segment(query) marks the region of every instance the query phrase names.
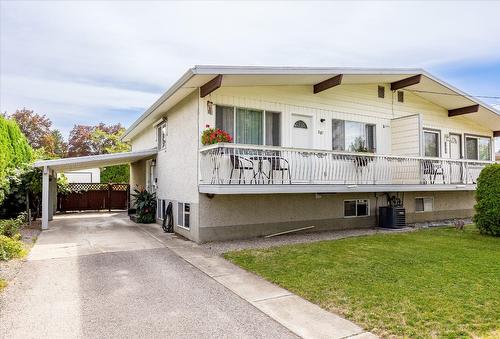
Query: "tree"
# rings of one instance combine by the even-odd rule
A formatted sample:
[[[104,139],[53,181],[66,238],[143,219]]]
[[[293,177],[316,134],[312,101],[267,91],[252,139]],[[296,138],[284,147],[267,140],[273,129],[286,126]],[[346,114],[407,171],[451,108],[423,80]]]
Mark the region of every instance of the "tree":
[[[55,129],[51,132],[52,144],[52,154],[53,154],[57,157],[61,158],[66,157],[68,150],[68,144],[65,142],[61,132],[59,130]]]
[[[24,164],[31,162],[33,158],[33,152],[26,138],[21,131],[20,128],[16,122],[10,119],[0,116],[0,204],[9,190],[9,182],[7,178],[11,171]]]
[[[93,128],[92,126],[82,125],[74,125],[73,129],[70,131],[68,143],[68,157],[82,156],[93,155],[91,143],[91,135]]]
[[[112,125],[108,126],[102,123],[95,126],[81,125],[75,125],[71,131],[68,144],[68,154],[70,157],[77,156],[83,156],[119,152],[128,150],[125,143],[122,143],[119,139],[125,130],[121,124]]]
[[[20,110],[16,110],[16,112],[11,115],[11,118],[17,122],[22,132],[27,138],[29,143],[34,149],[45,148],[47,142],[50,138],[52,122],[46,115],[41,115],[36,113],[32,110],[24,108]]]
[[[99,150],[100,154],[124,152],[130,151],[130,145],[119,140],[125,131],[125,129],[119,125],[109,126],[112,128],[104,128],[100,125],[96,127],[91,137],[95,149]],[[130,170],[128,165],[118,165],[114,166],[110,166],[101,168],[101,175],[100,177],[101,183],[128,183],[130,176]]]

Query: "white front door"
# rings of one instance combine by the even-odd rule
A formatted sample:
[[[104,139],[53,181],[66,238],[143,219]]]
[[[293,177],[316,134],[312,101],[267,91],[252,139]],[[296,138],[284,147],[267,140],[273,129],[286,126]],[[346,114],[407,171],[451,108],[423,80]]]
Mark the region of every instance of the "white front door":
[[[305,148],[309,149],[313,147],[313,134],[312,117],[305,116],[301,115],[292,114],[291,126],[292,130],[292,147],[297,148]]]
[[[456,134],[451,134],[449,135],[450,139],[449,147],[450,151],[450,158],[453,159],[460,159],[461,157],[461,136]]]

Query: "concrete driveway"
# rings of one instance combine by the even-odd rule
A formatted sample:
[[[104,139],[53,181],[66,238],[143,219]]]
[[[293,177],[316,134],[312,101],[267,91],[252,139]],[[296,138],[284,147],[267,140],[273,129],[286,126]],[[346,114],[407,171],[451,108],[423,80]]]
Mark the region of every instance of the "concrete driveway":
[[[18,276],[0,296],[0,338],[105,338],[161,337],[171,338],[295,338],[294,334],[190,264],[179,257],[157,240],[128,220],[127,215],[120,213],[80,214],[56,217],[50,226],[50,230],[43,232]]]

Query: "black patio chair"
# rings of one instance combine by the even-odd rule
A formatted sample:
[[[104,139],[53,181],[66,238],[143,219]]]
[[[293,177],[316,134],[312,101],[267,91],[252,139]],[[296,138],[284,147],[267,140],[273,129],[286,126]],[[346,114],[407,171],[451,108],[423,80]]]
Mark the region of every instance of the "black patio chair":
[[[256,174],[253,162],[245,157],[243,157],[239,155],[232,154],[230,157],[231,163],[230,184],[233,177],[233,174],[235,170],[239,170],[239,178],[238,182],[240,185],[243,178],[243,180],[244,185],[246,182],[244,172],[246,170],[251,170],[252,172],[252,178],[250,181],[251,184],[254,178],[255,180]]]
[[[423,168],[423,172],[424,176],[427,175],[429,176],[429,180],[431,184],[434,184],[437,176],[439,175],[442,176],[443,182],[444,183],[445,183],[444,174],[444,170],[441,164],[442,163],[431,161],[433,160],[423,160],[422,164]]]
[[[284,184],[285,172],[287,173],[289,183],[291,184],[291,181],[290,168],[288,160],[284,158],[277,155],[273,155],[268,158],[270,165],[270,167],[268,176],[269,180],[268,183],[274,183],[274,172],[280,172],[281,174],[281,183]]]

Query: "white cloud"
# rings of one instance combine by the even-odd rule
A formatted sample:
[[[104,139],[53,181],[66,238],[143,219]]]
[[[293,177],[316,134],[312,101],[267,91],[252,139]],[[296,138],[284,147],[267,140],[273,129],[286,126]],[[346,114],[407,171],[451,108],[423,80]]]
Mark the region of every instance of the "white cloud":
[[[500,3],[488,2],[314,2],[151,2],[114,1],[110,2],[49,1],[43,2],[1,2],[0,33],[1,41],[0,64],[1,69],[0,108],[11,110],[21,106],[39,105],[43,111],[62,120],[71,120],[73,116],[62,115],[62,109],[71,108],[71,114],[82,115],[101,109],[114,109],[149,106],[157,96],[153,95],[164,90],[193,64],[312,65],[347,66],[427,67],[454,62],[481,62],[497,58],[500,47]]]

